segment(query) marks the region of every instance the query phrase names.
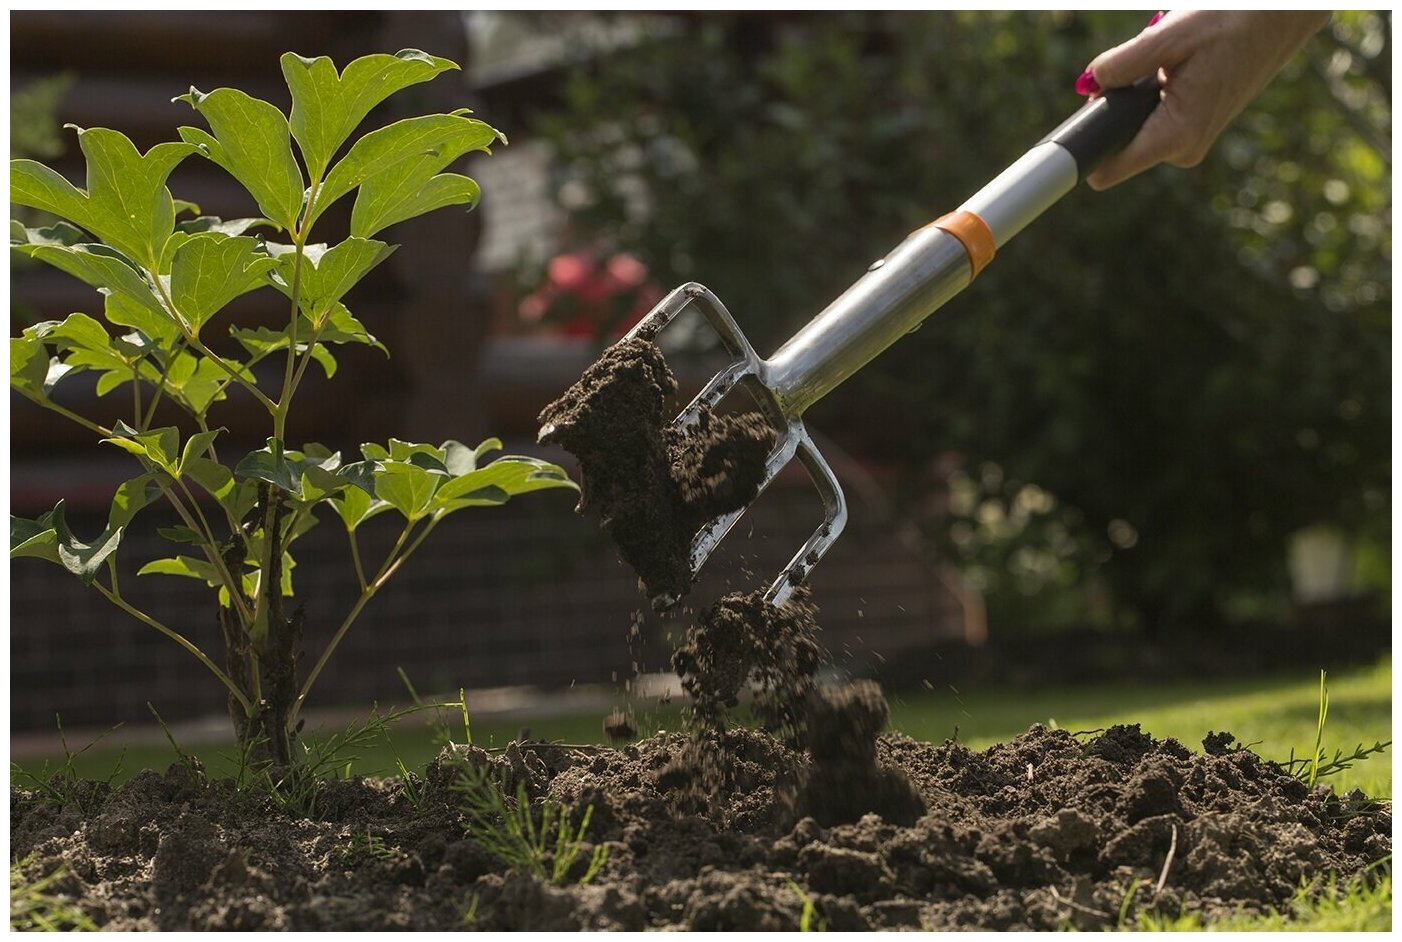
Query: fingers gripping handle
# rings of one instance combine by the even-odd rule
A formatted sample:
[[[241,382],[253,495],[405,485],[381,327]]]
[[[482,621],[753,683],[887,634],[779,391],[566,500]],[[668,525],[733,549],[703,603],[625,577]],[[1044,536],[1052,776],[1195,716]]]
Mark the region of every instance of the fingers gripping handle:
[[[1054,142],[1071,154],[1076,163],[1079,178],[1083,180],[1105,159],[1124,148],[1137,134],[1160,101],[1161,89],[1157,76],[1151,74],[1130,86],[1108,90],[1087,103],[1046,137],[1042,142]]]

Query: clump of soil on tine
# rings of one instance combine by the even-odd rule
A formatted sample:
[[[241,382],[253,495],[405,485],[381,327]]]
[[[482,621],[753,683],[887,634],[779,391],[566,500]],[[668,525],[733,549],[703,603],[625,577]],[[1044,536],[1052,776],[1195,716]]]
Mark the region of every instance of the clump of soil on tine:
[[[682,598],[691,586],[690,543],[699,528],[713,518],[747,505],[756,494],[777,435],[758,412],[721,415],[703,409],[694,425],[682,431],[673,427],[677,383],[660,350],[649,339],[633,338],[615,343],[561,397],[540,412],[541,442],[560,445],[580,461],[583,493],[578,511],[594,508],[624,561],[636,571],[646,595]]]
[[[839,695],[861,705],[830,729],[813,717],[827,745],[846,740],[879,768],[902,769],[924,810],[897,822],[888,806],[854,818],[787,801],[799,779],[815,782],[821,764],[847,761],[851,748],[798,752],[766,733],[740,729],[701,735],[730,758],[703,803],[679,800],[697,784],[674,768],[699,737],[664,732],[619,749],[519,742],[502,755],[459,746],[457,760],[491,766],[534,798],[565,804],[576,824],[591,806],[591,822],[577,858],[560,884],[507,868],[463,822],[448,753],[428,768],[412,794],[399,779],[327,782],[310,818],[175,765],[169,774],[144,771],[119,787],[93,786],[61,805],[23,788],[11,792],[11,853],[25,881],[63,872],[45,892],[63,896],[103,928],[115,930],[453,930],[797,930],[807,899],[830,930],[1104,930],[1147,913],[1215,917],[1284,907],[1303,881],[1352,878],[1391,853],[1391,806],[1306,785],[1243,748],[1204,753],[1121,726],[1091,738],[1036,726],[1010,741],[977,753],[955,742],[928,745],[895,733],[869,737],[881,712],[869,689]],[[607,863],[587,885],[577,883],[596,846],[608,846]]]

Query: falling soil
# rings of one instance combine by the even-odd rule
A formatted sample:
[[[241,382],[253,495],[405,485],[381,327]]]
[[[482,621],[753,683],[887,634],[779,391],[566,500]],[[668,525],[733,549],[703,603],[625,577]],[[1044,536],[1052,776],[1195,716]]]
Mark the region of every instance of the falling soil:
[[[818,640],[816,613],[805,588],[799,588],[781,608],[766,603],[763,590],[725,595],[698,619],[671,657],[671,665],[692,700],[691,715],[698,724],[722,730],[726,709],[737,706],[742,690],[754,687],[756,712],[768,729],[782,733],[792,742],[800,741],[807,698],[814,689],[817,670],[830,659]]]
[[[578,511],[595,510],[624,561],[635,570],[647,597],[681,599],[691,587],[690,545],[695,534],[708,520],[747,505],[757,493],[776,434],[762,416],[754,412],[721,415],[703,408],[690,428],[673,427],[677,383],[660,350],[649,340],[634,337],[615,344],[566,392],[542,411],[540,441],[559,445],[576,456],[581,464],[582,494]]]
[[[326,782],[307,817],[176,764],[166,774],[144,771],[117,789],[92,783],[63,806],[25,790],[11,790],[11,854],[29,881],[63,871],[47,892],[64,896],[102,927],[115,930],[244,929],[343,930],[450,929],[467,926],[501,930],[658,929],[795,930],[810,899],[813,917],[830,929],[1104,929],[1144,912],[1212,917],[1283,907],[1304,881],[1335,873],[1346,879],[1391,853],[1390,807],[1363,798],[1314,789],[1217,736],[1205,754],[1122,725],[1091,737],[1037,726],[1009,742],[978,753],[954,742],[927,745],[898,734],[873,735],[885,707],[872,687],[836,691],[809,721],[833,750],[796,751],[766,733],[743,730],[692,736],[666,732],[620,749],[517,743],[495,756],[466,746],[444,754],[409,786],[400,779]],[[537,803],[549,799],[571,809],[574,823],[592,806],[589,830],[561,884],[504,866],[464,824],[453,782],[454,759],[497,768],[513,791],[519,782]],[[724,758],[704,795],[675,766],[700,740]],[[577,883],[597,846],[608,847],[604,868],[584,886]],[[891,773],[878,787],[852,787],[875,771]]]

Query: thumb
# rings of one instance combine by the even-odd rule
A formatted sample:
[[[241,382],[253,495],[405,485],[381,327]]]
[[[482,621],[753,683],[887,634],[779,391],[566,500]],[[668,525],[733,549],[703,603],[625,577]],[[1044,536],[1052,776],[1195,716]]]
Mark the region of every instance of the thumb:
[[[1088,66],[1100,88],[1116,88],[1130,85],[1144,76],[1153,74],[1160,68],[1176,65],[1181,56],[1177,51],[1174,39],[1177,33],[1168,16],[1133,38],[1100,54]]]

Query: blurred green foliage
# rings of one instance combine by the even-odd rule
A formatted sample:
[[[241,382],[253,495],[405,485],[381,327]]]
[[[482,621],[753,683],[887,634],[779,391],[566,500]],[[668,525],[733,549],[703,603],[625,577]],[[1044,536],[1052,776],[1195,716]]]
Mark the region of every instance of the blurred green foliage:
[[[10,98],[10,156],[49,159],[59,156],[64,150],[64,142],[56,115],[63,99],[75,81],[71,74],[64,73],[37,79],[12,92]]]
[[[986,592],[994,622],[1030,627],[1078,620],[1159,630],[1217,625],[1245,599],[1287,599],[1286,545],[1293,531],[1321,522],[1337,525],[1376,554],[1390,545],[1390,14],[1340,12],[1191,171],[1162,167],[1102,194],[1081,186],[1004,248],[978,282],[811,412],[811,424],[860,454],[902,468],[912,511],[938,487],[948,487],[948,509],[923,518]],[[563,104],[539,123],[561,155],[561,188],[576,223],[643,257],[663,284],[698,279],[724,299],[762,353],[773,349],[912,230],[963,201],[1081,104],[1071,83],[1092,56],[1143,28],[1145,13],[955,13],[721,14],[668,17],[635,47],[584,57],[568,70]]]

